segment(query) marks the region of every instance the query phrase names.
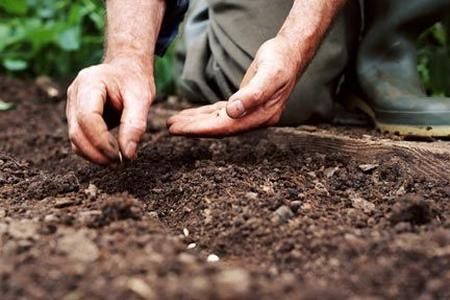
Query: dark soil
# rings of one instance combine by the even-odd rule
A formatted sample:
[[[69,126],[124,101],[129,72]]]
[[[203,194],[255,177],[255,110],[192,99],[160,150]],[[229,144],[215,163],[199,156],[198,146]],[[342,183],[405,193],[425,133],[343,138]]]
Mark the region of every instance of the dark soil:
[[[170,137],[164,129],[164,119],[174,107],[170,105],[156,105],[150,118],[151,123],[137,160],[112,168],[96,167],[73,155],[67,141],[63,102],[48,101],[31,83],[15,81],[0,77],[0,99],[17,103],[16,110],[0,113],[0,299],[344,299],[450,299],[450,188],[448,183],[430,178],[413,177],[408,171],[408,161],[393,154],[373,162],[373,166],[361,167],[362,162],[341,153],[323,154],[285,144],[276,144],[268,138],[268,130],[220,140],[193,139]],[[356,136],[372,133],[365,129],[351,130],[339,128],[338,132]],[[211,253],[219,258],[220,262],[207,262]]]

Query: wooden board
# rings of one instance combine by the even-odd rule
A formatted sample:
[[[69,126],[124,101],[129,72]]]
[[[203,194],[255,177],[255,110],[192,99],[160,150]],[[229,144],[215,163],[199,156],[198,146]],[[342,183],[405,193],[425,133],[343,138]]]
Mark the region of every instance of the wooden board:
[[[320,130],[309,132],[304,130],[292,128],[276,128],[268,131],[268,138],[281,144],[286,144],[292,147],[297,147],[324,154],[341,153],[353,156],[357,160],[368,163],[373,163],[388,155],[393,155],[405,161],[409,167],[412,174],[425,176],[435,180],[445,180],[450,182],[450,142],[437,141],[435,142],[419,142],[397,141],[386,139],[379,139],[367,137],[359,138],[355,138],[339,134],[331,133],[324,130]]]

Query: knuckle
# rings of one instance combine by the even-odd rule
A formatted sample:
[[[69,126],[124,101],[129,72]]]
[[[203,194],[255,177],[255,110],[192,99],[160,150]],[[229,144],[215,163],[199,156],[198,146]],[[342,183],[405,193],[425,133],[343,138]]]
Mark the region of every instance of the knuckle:
[[[79,134],[78,135],[78,130],[77,130],[70,128],[68,133],[69,139],[72,143],[74,143],[78,140]]]
[[[264,98],[264,91],[261,89],[256,89],[255,92],[254,90],[250,96],[250,100],[251,104],[255,104],[257,103]]]

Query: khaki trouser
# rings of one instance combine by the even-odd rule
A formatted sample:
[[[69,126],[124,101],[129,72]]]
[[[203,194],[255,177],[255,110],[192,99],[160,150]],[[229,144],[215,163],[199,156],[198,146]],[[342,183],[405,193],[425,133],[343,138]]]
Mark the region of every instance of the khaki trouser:
[[[178,61],[177,80],[180,94],[194,102],[209,103],[227,99],[236,92],[245,73],[255,56],[260,45],[277,34],[292,7],[293,0],[193,0],[191,6],[184,32],[177,54]],[[358,1],[354,0],[349,3],[336,19],[313,60],[299,81],[289,101],[281,122],[282,125],[297,125],[315,119],[331,119],[335,96],[345,68],[354,56],[361,26],[361,17]]]

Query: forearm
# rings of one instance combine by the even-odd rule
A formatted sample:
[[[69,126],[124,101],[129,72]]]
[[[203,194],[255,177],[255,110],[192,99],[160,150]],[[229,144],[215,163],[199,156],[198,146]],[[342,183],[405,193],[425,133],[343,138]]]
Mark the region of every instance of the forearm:
[[[334,19],[346,1],[344,0],[295,0],[294,4],[289,14],[278,35],[287,39],[292,48],[299,74],[301,73],[315,55],[316,51],[326,34]]]
[[[150,67],[153,65],[155,46],[161,26],[164,15],[166,5],[164,0],[106,0],[107,12],[107,24],[105,62],[109,62],[124,57],[132,57],[139,60],[143,64]]]

